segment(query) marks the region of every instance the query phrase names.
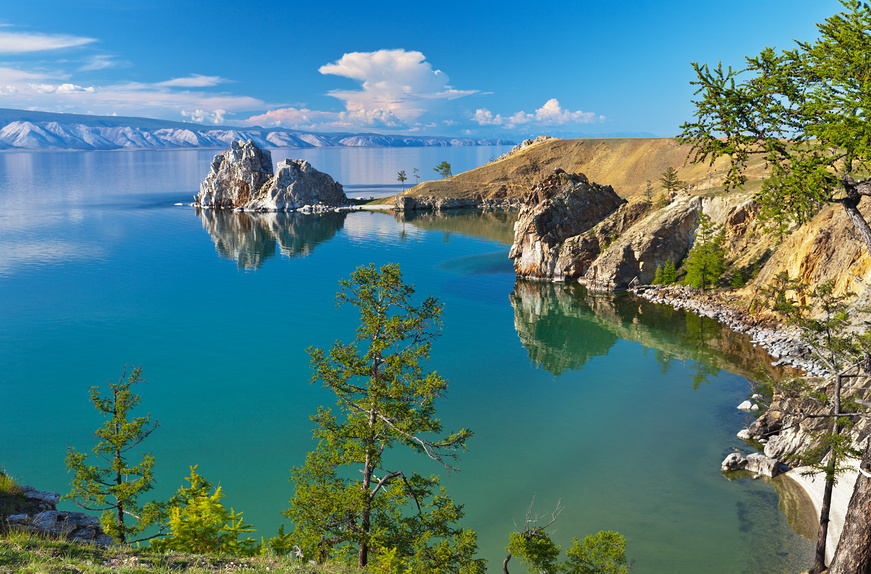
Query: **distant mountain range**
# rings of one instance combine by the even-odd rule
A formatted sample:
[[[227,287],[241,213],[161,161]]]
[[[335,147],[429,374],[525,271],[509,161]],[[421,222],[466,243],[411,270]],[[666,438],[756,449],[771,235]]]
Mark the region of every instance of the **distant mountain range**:
[[[171,149],[192,148],[226,148],[234,140],[252,140],[262,148],[361,147],[427,147],[511,145],[515,142],[502,139],[485,139],[341,133],[320,134],[275,128],[261,128],[211,127],[198,124],[175,122],[145,118],[64,114],[0,108],[0,149],[57,150]]]

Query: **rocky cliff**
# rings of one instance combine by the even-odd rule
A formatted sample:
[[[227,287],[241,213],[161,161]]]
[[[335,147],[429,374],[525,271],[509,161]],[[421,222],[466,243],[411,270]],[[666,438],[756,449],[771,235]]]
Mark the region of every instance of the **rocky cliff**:
[[[514,241],[509,256],[514,262],[515,270],[518,276],[531,278],[560,280],[577,277],[580,270],[579,265],[559,265],[561,247],[568,239],[586,232],[627,202],[617,195],[610,186],[603,186],[590,182],[584,174],[570,174],[559,169],[536,185],[525,199],[514,228]]]
[[[341,185],[333,180],[330,176],[315,169],[305,160],[286,160],[278,164],[278,171],[273,176],[273,166],[270,152],[259,148],[252,140],[245,142],[233,142],[229,151],[216,155],[194,201],[194,206],[206,208],[230,208],[251,211],[291,211],[314,205],[327,206],[347,205],[348,201]]]

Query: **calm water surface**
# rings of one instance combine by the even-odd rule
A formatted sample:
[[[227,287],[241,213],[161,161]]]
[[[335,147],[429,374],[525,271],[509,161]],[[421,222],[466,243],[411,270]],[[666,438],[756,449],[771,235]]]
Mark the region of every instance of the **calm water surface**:
[[[747,421],[735,408],[746,396],[756,360],[745,339],[723,330],[716,323],[625,296],[593,296],[577,286],[516,282],[507,256],[513,219],[506,214],[402,218],[383,213],[330,214],[325,216],[253,215],[203,211],[186,206],[208,169],[213,151],[142,152],[0,153],[0,463],[9,473],[41,488],[67,492],[69,480],[63,461],[67,443],[88,451],[101,419],[88,400],[88,387],[119,378],[126,363],[143,365],[147,383],[139,388],[144,408],[160,420],[160,427],[147,441],[157,460],[157,497],[167,497],[181,485],[190,465],[224,489],[226,501],[268,538],[276,531],[292,492],[288,471],[312,448],[310,415],[334,398],[310,381],[307,346],[329,347],[336,338],[351,340],[357,319],[352,309],[334,307],[337,284],[359,264],[396,262],[421,295],[439,296],[445,307],[443,335],[434,346],[430,366],[452,382],[448,398],[438,406],[446,431],[468,426],[475,431],[460,472],[442,478],[452,496],[466,505],[466,525],[478,531],[481,553],[496,571],[509,535],[535,495],[537,511],[548,511],[562,500],[556,538],[561,544],[605,528],[624,533],[638,573],[695,572],[796,572],[808,563],[812,544],[795,533],[778,505],[781,485],[741,478],[730,483],[718,470],[724,456],[744,444],[733,435]],[[444,158],[460,172],[503,152],[501,148],[397,149],[274,151],[275,160],[302,155],[346,185],[349,195],[393,193],[397,170],[419,168],[423,178]],[[441,473],[436,463],[396,453],[418,472]]]

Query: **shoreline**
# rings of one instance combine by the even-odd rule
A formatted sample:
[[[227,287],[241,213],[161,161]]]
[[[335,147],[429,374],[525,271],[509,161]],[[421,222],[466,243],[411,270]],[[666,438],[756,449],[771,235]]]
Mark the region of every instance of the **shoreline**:
[[[824,376],[823,368],[812,359],[810,350],[800,339],[799,328],[767,324],[723,301],[717,301],[713,296],[687,286],[641,286],[629,290],[637,295],[652,302],[664,304],[717,320],[736,332],[747,334],[755,346],[762,346],[776,361],[771,362],[772,366],[785,365],[804,370],[808,376]],[[832,494],[826,545],[826,563],[830,562],[839,541],[845,518],[858,474],[858,461],[850,460],[850,469],[837,478]],[[821,474],[803,475],[809,471],[810,467],[797,467],[781,474],[796,484],[808,495],[818,521],[822,505],[825,481]]]
[[[849,465],[851,469],[838,477],[833,489],[830,510],[826,544],[826,563],[831,561],[840,538],[849,504],[858,475],[857,465],[859,461],[851,460]],[[802,473],[808,471],[810,467],[795,467],[782,475],[800,486],[808,495],[814,507],[815,517],[819,518],[825,483],[821,472],[811,476],[803,476]]]

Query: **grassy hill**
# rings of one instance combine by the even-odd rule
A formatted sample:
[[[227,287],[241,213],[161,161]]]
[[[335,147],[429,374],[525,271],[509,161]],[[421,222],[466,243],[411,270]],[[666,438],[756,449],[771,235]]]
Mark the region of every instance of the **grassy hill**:
[[[722,186],[728,164],[724,157],[713,164],[686,165],[689,146],[681,145],[671,138],[616,138],[612,139],[552,139],[531,145],[507,157],[446,179],[424,182],[406,191],[404,195],[494,199],[523,196],[541,176],[551,173],[557,166],[568,172],[584,173],[590,180],[603,185],[611,185],[620,196],[629,199],[641,196],[644,192],[647,181],[651,181],[655,194],[662,192],[659,179],[668,166],[677,170],[680,178],[697,189],[714,189]],[[748,168],[748,181],[758,180],[766,174],[763,162],[757,159]]]

